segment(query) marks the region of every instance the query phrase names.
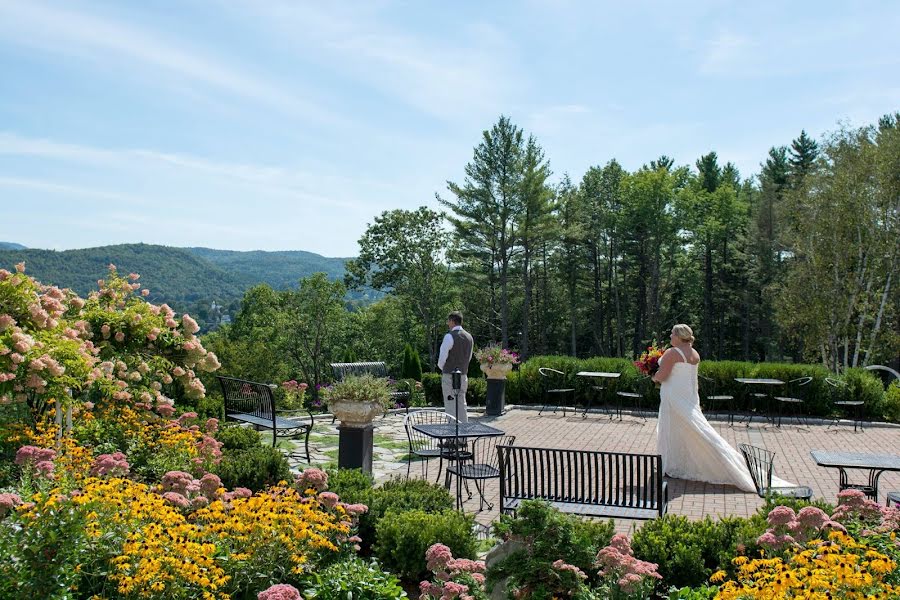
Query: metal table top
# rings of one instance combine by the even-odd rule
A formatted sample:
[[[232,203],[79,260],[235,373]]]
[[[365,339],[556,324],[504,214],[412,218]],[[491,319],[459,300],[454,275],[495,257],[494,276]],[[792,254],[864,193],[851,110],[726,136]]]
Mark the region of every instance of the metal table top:
[[[413,429],[427,436],[441,439],[450,438],[487,437],[504,435],[505,432],[496,428],[476,422],[470,422],[468,423],[459,423],[457,428],[457,424],[450,423],[426,424],[421,424],[413,425]]]
[[[871,454],[867,453],[813,450],[810,454],[817,465],[827,467],[873,469],[892,471],[900,471],[900,456],[896,455]]]
[[[777,379],[769,379],[761,378],[763,379],[751,378],[735,378],[735,381],[746,384],[776,385],[780,385],[784,384],[784,381]]]
[[[606,378],[610,378],[612,379],[621,377],[621,373],[617,372],[598,372],[582,371],[575,374],[578,376],[587,377]]]

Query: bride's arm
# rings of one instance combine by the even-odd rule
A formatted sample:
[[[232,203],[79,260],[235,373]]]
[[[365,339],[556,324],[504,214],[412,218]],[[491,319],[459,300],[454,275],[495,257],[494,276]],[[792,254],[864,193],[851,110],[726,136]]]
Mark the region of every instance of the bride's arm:
[[[652,378],[653,381],[658,382],[663,382],[668,378],[676,361],[675,357],[676,351],[670,347],[660,359],[660,364],[659,369]]]

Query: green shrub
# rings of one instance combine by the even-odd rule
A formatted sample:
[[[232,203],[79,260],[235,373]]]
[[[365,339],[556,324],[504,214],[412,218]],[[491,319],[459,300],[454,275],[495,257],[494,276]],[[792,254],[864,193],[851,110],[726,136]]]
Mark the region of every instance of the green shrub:
[[[588,582],[596,584],[600,582],[594,562],[598,551],[608,545],[615,531],[614,521],[590,521],[562,513],[542,501],[524,501],[514,517],[503,515],[494,527],[494,534],[504,539],[513,538],[523,540],[530,547],[526,555],[517,553],[491,568],[487,575],[490,584],[511,575],[517,587],[525,586],[531,588],[539,581],[553,572],[552,563],[559,559],[578,567],[589,577]]]
[[[374,482],[372,475],[364,472],[360,469],[330,469],[328,472],[328,487],[329,491],[336,493],[341,500],[349,504],[366,503]]]
[[[441,376],[441,374],[435,373],[424,373],[422,381],[423,389],[425,396],[426,404],[432,406],[443,406]]]
[[[201,419],[215,418],[220,420],[224,420],[224,399],[220,394],[210,393],[197,401],[194,410]]]
[[[401,378],[406,379],[412,379],[420,382],[423,374],[421,360],[419,354],[412,347],[409,343],[406,343],[403,350],[401,369]]]
[[[888,388],[884,394],[884,398],[882,404],[882,413],[885,419],[895,423],[900,422],[900,383],[894,381]]]
[[[744,524],[745,519],[731,518],[716,521],[708,516],[701,521],[692,521],[681,515],[668,515],[648,522],[635,533],[632,539],[632,548],[637,558],[658,564],[658,571],[667,585],[684,586],[699,586],[707,583],[710,576],[723,562],[729,560],[734,543],[735,532]]]
[[[293,478],[288,461],[279,450],[268,446],[260,446],[244,450],[224,450],[221,461],[212,471],[220,477],[224,487],[231,489],[238,487],[245,487],[255,492],[282,481],[291,481]]]
[[[680,589],[671,588],[667,597],[670,600],[713,600],[718,592],[718,586],[708,586],[704,585],[696,588],[685,587]]]
[[[425,551],[436,542],[449,546],[455,558],[467,558],[474,559],[476,554],[476,539],[472,529],[473,518],[452,509],[437,512],[427,512],[423,510],[415,510],[403,512],[390,512],[378,521],[376,528],[377,543],[374,549],[377,557],[387,569],[400,575],[410,581],[418,581],[427,574]]]
[[[852,399],[864,401],[864,414],[878,418],[883,414],[883,404],[885,393],[884,385],[880,378],[868,370],[860,368],[852,368],[846,370],[840,379],[846,384]]]
[[[482,406],[486,404],[487,386],[487,380],[483,377],[479,377],[477,378],[469,378],[468,383],[468,387],[466,397],[468,406]]]
[[[311,573],[311,580],[304,589],[303,597],[308,599],[323,600],[374,600],[402,598],[407,596],[396,577],[384,571],[376,560],[366,561],[358,557],[353,557],[331,565],[324,569]]]
[[[377,523],[389,513],[399,513],[418,509],[428,512],[437,512],[452,508],[454,503],[450,494],[444,487],[419,479],[407,479],[400,478],[387,481],[380,487],[371,490],[367,498],[368,511],[359,517],[359,534],[363,541],[361,545],[366,551],[378,541],[376,530]]]
[[[846,389],[836,388],[827,384],[824,379],[835,376],[822,365],[782,363],[758,363],[735,361],[702,361],[700,367],[700,374],[710,378],[712,383],[701,383],[701,394],[711,393],[734,395],[740,406],[749,391],[747,386],[736,381],[739,377],[774,378],[787,382],[805,376],[813,376],[813,381],[796,392],[804,397],[806,411],[812,415],[828,416],[836,399],[862,399],[870,415],[881,415],[882,389],[876,376],[862,369],[849,369],[840,379],[849,384]],[[544,381],[537,370],[542,367],[550,367],[565,373],[563,385],[575,388],[576,401],[580,404],[586,403],[595,381],[575,375],[580,371],[620,372],[621,377],[604,381],[606,395],[612,396],[618,391],[633,391],[642,379],[631,360],[623,358],[595,357],[584,359],[567,356],[533,356],[507,380],[507,402],[519,404],[536,404],[541,402],[541,392]],[[651,402],[645,402],[646,408],[653,408],[658,402],[658,391],[651,386],[643,391],[651,393]]]
[[[255,430],[250,428],[237,425],[231,425],[220,428],[215,435],[216,439],[223,444],[222,450],[247,450],[261,445],[261,435]]]

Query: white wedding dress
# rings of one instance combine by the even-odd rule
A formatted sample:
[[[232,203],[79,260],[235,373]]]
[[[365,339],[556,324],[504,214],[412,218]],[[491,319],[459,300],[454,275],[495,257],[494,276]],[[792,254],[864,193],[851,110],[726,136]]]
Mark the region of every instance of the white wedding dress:
[[[688,480],[731,485],[747,492],[757,492],[743,456],[726,441],[708,422],[701,411],[699,402],[697,365],[690,364],[681,350],[675,347],[685,362],[675,363],[669,376],[661,385],[661,399],[657,429],[657,451],[662,457],[664,472],[670,477]],[[789,486],[794,485],[773,477],[773,486]]]

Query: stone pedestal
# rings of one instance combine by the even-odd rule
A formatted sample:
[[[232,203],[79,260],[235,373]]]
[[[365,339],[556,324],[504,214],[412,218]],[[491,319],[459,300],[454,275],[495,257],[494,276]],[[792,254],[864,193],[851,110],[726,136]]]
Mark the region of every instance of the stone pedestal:
[[[355,425],[351,426],[343,423],[338,426],[339,436],[339,444],[338,465],[339,469],[359,469],[368,474],[372,474],[374,426],[370,423],[362,426]]]
[[[489,416],[500,416],[503,412],[505,405],[505,387],[506,379],[489,379],[487,381],[486,403],[485,414]]]

